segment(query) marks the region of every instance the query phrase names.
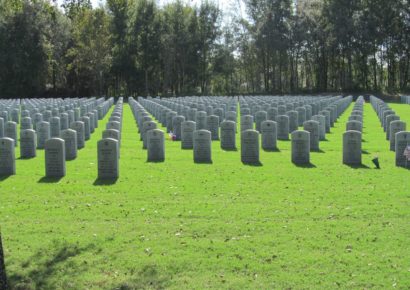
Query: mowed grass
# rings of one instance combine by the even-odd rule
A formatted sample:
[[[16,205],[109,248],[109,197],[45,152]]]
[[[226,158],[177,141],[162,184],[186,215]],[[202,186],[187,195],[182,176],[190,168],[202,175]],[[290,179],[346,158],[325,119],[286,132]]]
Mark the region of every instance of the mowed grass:
[[[221,151],[219,142],[213,142],[213,164],[193,164],[192,150],[180,150],[180,142],[166,141],[166,162],[148,164],[130,108],[126,103],[124,109],[120,171],[120,177],[116,183],[103,185],[97,182],[97,153],[96,146],[109,115],[103,120],[76,160],[67,163],[67,176],[56,182],[44,180],[44,152],[40,150],[34,160],[17,160],[17,175],[0,180],[0,215],[8,276],[13,287],[21,289],[235,289],[336,289],[365,288],[388,289],[408,289],[410,285],[410,170],[394,167],[394,153],[388,151],[389,145],[375,113],[369,103],[364,107],[363,168],[355,169],[342,164],[342,134],[352,106],[340,118],[320,146],[324,153],[311,153],[312,168],[297,167],[290,162],[290,142],[279,141],[280,152],[261,152],[262,167],[242,165],[239,152]],[[410,105],[391,105],[401,117],[410,127]],[[371,160],[377,153],[382,170],[375,170]]]

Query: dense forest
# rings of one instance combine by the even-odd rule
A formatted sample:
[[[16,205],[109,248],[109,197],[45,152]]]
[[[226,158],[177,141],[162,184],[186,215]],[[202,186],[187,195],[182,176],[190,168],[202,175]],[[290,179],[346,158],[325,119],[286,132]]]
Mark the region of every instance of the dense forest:
[[[61,7],[54,1],[40,0],[0,0],[0,97],[123,95],[153,95],[170,96],[174,95],[259,94],[305,93],[310,92],[405,92],[410,90],[410,0],[243,0],[247,15],[241,15],[237,6],[230,11],[221,11],[214,1],[202,1],[200,5],[188,4],[184,1],[175,1],[163,6],[152,0],[107,0],[104,6],[92,8],[90,0],[65,0]]]

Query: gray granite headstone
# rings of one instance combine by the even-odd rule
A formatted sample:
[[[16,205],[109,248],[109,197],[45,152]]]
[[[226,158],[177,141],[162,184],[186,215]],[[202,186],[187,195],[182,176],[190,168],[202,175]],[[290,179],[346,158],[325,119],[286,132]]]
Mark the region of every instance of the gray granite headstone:
[[[390,126],[391,122],[395,121],[400,120],[400,117],[396,115],[389,115],[386,117],[386,121],[385,125],[386,129],[385,128],[386,134],[386,140],[389,140],[390,136]]]
[[[223,121],[220,128],[221,132],[221,141],[220,145],[223,150],[236,150],[236,123],[232,121]]]
[[[266,121],[262,122],[261,126],[262,142],[262,149],[269,151],[272,150],[276,150],[277,148],[277,123],[274,121],[267,120],[269,121]]]
[[[346,131],[343,135],[343,163],[349,165],[358,165],[362,164],[362,136],[361,132],[357,131]]]
[[[181,124],[181,148],[184,149],[193,149],[193,136],[195,130],[196,132],[196,123],[193,121],[186,121]]]
[[[165,135],[163,131],[158,129],[154,129],[147,132],[147,161],[150,162],[163,162],[165,159]]]
[[[402,131],[395,134],[395,158],[396,162],[395,162],[398,167],[410,168],[410,160],[404,155],[404,151],[406,147],[410,145],[410,132],[406,131]]]
[[[111,122],[107,122],[106,127],[106,129],[114,129],[120,131],[121,131],[121,126],[120,122],[114,121],[109,121]],[[147,119],[147,120],[151,121],[151,118]]]
[[[310,133],[306,131],[302,131],[296,130],[291,133],[291,143],[292,141],[291,149],[292,161],[294,164],[298,164],[302,165],[311,163],[310,162]]]
[[[21,119],[21,123],[20,128],[22,130],[33,129],[32,120],[30,117],[24,117]]]
[[[286,113],[286,106],[282,105],[279,105],[278,108],[278,115],[285,115]]]
[[[196,129],[199,130],[206,130],[207,128],[207,115],[205,111],[198,111],[196,114]]]
[[[0,176],[4,176],[15,175],[16,173],[15,153],[15,149],[14,140],[10,138],[4,137],[0,139]]]
[[[119,177],[119,156],[118,151],[119,153],[118,141],[114,139],[109,138],[98,141],[97,145],[98,149],[98,179],[115,179]]]
[[[4,136],[4,119],[0,117],[0,138],[3,138]]]
[[[173,130],[172,121],[175,116],[177,116],[177,112],[173,111],[170,111],[166,113],[166,124],[167,132],[172,132]]]
[[[13,109],[11,113],[11,121],[15,122],[15,123],[19,124],[19,109]]]
[[[398,120],[394,121],[393,120],[390,124],[390,128],[389,131],[390,135],[389,139],[390,143],[390,149],[391,151],[395,151],[395,134],[402,131],[406,131],[406,123],[402,121]]]
[[[5,130],[5,137],[7,137],[13,139],[15,143],[16,148],[17,146],[17,141],[18,143],[17,136],[17,123],[12,121],[8,121],[5,125],[4,132]]]
[[[62,139],[65,141],[65,154],[66,160],[73,160],[77,158],[77,148],[78,144],[77,139],[77,133],[75,130],[71,129],[65,129],[67,130],[62,130],[60,134]]]
[[[357,121],[348,121],[346,124],[346,131],[357,131],[362,132],[363,124],[361,122]]]
[[[62,177],[66,175],[66,166],[65,147],[65,143],[63,139],[57,138],[52,138],[47,140],[45,144],[45,163],[46,177]]]
[[[237,115],[235,111],[228,111],[225,115],[225,120],[230,121],[234,121],[236,124],[237,119]]]
[[[211,133],[211,140],[219,140],[219,117],[215,115],[211,115],[207,117],[207,121],[208,131],[212,132]]]
[[[147,140],[146,135],[147,137],[147,132],[151,130],[157,129],[157,125],[156,122],[152,121],[147,121],[149,122],[144,122],[142,128],[141,134],[143,143],[143,149],[147,149]]]
[[[310,133],[310,150],[313,151],[318,151],[320,150],[319,145],[319,122],[312,120],[308,121],[305,121],[303,124],[305,132],[306,131]]]
[[[292,133],[294,131],[298,130],[298,112],[296,111],[289,111],[288,110],[287,115],[289,118],[289,132]]]
[[[37,141],[36,133],[34,130],[30,129],[25,129],[20,131],[20,157],[23,158],[32,158],[36,157],[36,153]]]
[[[43,149],[45,148],[45,144],[48,139],[50,139],[50,124],[47,122],[44,121],[37,123],[37,131],[36,129],[37,135],[37,148],[39,149]]]
[[[80,121],[74,121],[69,127],[77,132],[77,149],[81,149],[84,148],[85,144],[85,137],[84,126],[84,122]]]
[[[303,126],[303,124],[306,120],[306,109],[303,107],[298,107],[294,110],[298,112],[298,126]]]
[[[241,160],[243,163],[252,164],[257,164],[260,162],[259,159],[259,135],[258,131],[254,130],[246,130],[241,133]]]
[[[277,136],[278,140],[289,140],[289,117],[285,115],[278,115],[276,119],[277,123]]]
[[[267,112],[265,111],[258,111],[257,113],[256,111],[255,119],[256,131],[261,132],[261,123],[267,120]]]
[[[325,116],[325,123],[326,133],[330,133],[330,112],[328,110],[324,110],[319,112],[319,115]]]
[[[34,116],[33,128],[37,131],[37,124],[41,122],[43,122],[43,115],[40,113],[35,113]]]
[[[9,121],[9,116],[8,111],[2,111],[0,112],[0,116],[4,121],[5,123]]]
[[[176,141],[180,141],[182,136],[182,124],[185,120],[185,117],[181,115],[177,115],[179,116],[175,116],[172,121],[173,123],[173,134],[175,135]]]
[[[194,162],[197,163],[210,163],[212,162],[211,143],[211,134],[209,131],[205,130],[198,130],[194,132],[194,136],[193,149]]]
[[[312,120],[319,122],[319,140],[322,141],[326,140],[326,120],[325,116],[321,115],[314,115],[313,117],[312,115]]]
[[[60,119],[59,117],[52,117],[50,120],[50,137],[53,138],[59,138],[60,136],[60,132],[61,128]]]
[[[241,129],[241,132],[247,130],[253,130],[254,126],[254,119],[252,115],[243,115],[245,116],[241,116],[241,121],[240,125]]]
[[[268,109],[267,114],[267,120],[276,121],[276,117],[278,116],[278,109],[276,108],[272,108],[272,107]]]
[[[63,130],[69,129],[69,117],[67,113],[62,113],[60,116],[60,129]]]
[[[90,118],[88,116],[84,116],[80,118],[80,122],[81,120],[84,124],[84,136],[86,141],[90,139],[91,133],[90,122]]]
[[[188,115],[188,121],[192,121],[195,122],[196,118],[197,109],[193,108],[191,108],[190,110],[189,108]]]

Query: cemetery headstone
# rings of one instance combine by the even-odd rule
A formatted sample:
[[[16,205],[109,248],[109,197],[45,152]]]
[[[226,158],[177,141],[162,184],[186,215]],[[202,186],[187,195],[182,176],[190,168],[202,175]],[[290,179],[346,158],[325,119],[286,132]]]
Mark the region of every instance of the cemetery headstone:
[[[210,163],[212,162],[211,151],[211,134],[209,131],[205,130],[198,130],[194,132],[193,152],[194,160],[195,163]]]
[[[77,136],[77,131],[76,131],[72,129],[64,129],[66,130],[62,130],[60,134],[62,139],[65,141],[65,156],[66,160],[73,160],[77,158],[77,149],[78,145]]]
[[[221,124],[221,148],[224,150],[236,150],[236,123],[232,121],[223,121]]]
[[[196,123],[193,121],[186,121],[181,124],[181,148],[184,149],[193,149],[193,139],[194,131],[196,131]]]
[[[291,148],[292,162],[295,164],[301,165],[305,165],[310,163],[310,133],[306,131],[301,131],[297,130],[291,133],[291,141],[292,143]]]
[[[25,129],[20,131],[20,157],[23,158],[32,158],[36,157],[36,148],[37,146],[36,133],[34,130],[30,129]]]
[[[45,163],[46,177],[62,177],[66,175],[66,166],[65,147],[65,143],[63,139],[57,138],[51,138],[46,141],[45,146]]]
[[[277,123],[269,120],[267,121],[262,122],[261,126],[262,142],[262,149],[269,151],[278,149],[277,148]]]
[[[101,139],[97,144],[98,150],[98,179],[115,179],[119,177],[119,158],[118,151],[119,153],[118,141],[114,139],[109,138],[105,139]]]
[[[14,140],[10,138],[6,137],[2,137],[1,139],[0,137],[0,176],[7,176],[14,175],[16,174],[15,153],[15,149]]]
[[[163,162],[165,159],[165,138],[163,130],[155,129],[147,132],[147,158],[148,162]]]
[[[256,164],[260,163],[259,156],[259,133],[255,130],[246,130],[242,132],[241,137],[241,161],[246,164]]]
[[[346,131],[343,135],[343,163],[349,165],[361,165],[362,163],[362,136],[361,132],[357,131]]]

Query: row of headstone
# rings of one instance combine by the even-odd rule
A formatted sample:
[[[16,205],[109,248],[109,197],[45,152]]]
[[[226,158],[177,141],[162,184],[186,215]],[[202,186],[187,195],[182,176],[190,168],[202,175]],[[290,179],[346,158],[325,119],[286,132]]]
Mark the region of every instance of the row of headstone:
[[[410,104],[410,96],[403,96],[399,97],[401,98],[401,103],[406,104]]]
[[[195,104],[191,104],[194,108],[185,107],[185,112],[192,112],[196,113],[187,117],[196,121],[186,121],[184,116],[178,116],[178,112],[169,109],[156,99],[144,99],[140,98],[141,104],[140,109],[148,115],[145,108],[153,114],[158,116],[167,130],[175,134],[175,140],[181,140],[181,149],[194,149],[194,135],[195,131],[208,129],[207,131],[211,132],[211,140],[217,139],[221,140],[221,148],[225,150],[236,150],[236,105],[232,102],[231,110],[225,114],[225,117],[233,119],[220,122],[212,122],[213,116],[207,116],[207,112],[212,112],[213,108],[209,106],[205,108]],[[336,97],[330,102],[323,103],[322,106],[314,106],[314,112],[321,114],[312,116],[312,107],[300,107],[289,114],[293,120],[293,127],[298,129],[300,123],[298,118],[299,114],[303,117],[301,119],[304,130],[309,133],[309,151],[319,151],[319,140],[325,140],[326,120],[330,129],[331,123],[334,123],[340,114],[344,112],[352,101],[352,96],[346,98]],[[262,138],[261,147],[265,150],[277,150],[277,139],[289,140],[289,116],[277,114],[277,107],[268,108],[268,112],[262,111],[258,108],[253,110],[257,120],[251,114],[251,110],[245,102],[241,111],[241,132],[248,130],[252,130],[256,127],[256,131],[261,134]],[[169,99],[164,103],[171,108],[176,108]],[[289,104],[284,110],[293,108],[293,104]],[[205,111],[197,111],[197,107]],[[216,125],[209,127],[209,123]],[[324,112],[320,112],[319,109],[324,109]],[[272,105],[278,107],[279,103]],[[131,103],[136,102],[132,98]],[[268,120],[268,117],[274,120]]]
[[[364,100],[363,96],[359,96],[354,104],[353,109],[350,115],[346,124],[346,130],[343,136],[343,164],[354,166],[358,166],[362,164],[362,144],[363,122],[363,110]]]
[[[97,146],[98,172],[98,179],[104,180],[105,179],[117,179],[119,176],[119,169],[120,149],[121,141],[123,106],[123,98],[121,97],[116,104],[106,125],[106,129],[102,132],[102,139],[98,141]]]
[[[34,131],[31,121],[28,108],[34,109],[36,115],[40,114],[36,104],[42,103],[36,99],[21,102],[22,114],[20,136],[20,154],[22,159],[35,157],[37,148],[45,150],[45,171],[46,177],[60,177],[65,176],[66,172],[65,162],[76,158],[77,154],[77,149],[84,147],[85,140],[90,138],[90,136],[98,126],[98,113],[94,108],[100,104],[112,104],[112,98],[107,102],[102,98],[96,100],[93,98],[88,100],[74,101],[69,105],[58,100],[50,100],[51,103],[60,107],[53,107],[47,106],[42,108],[45,112],[45,121],[38,122]],[[5,127],[1,128],[5,131],[0,141],[0,175],[12,175],[16,173],[15,155],[14,147],[17,142],[17,123],[13,121],[7,121]],[[73,112],[69,113],[78,117],[72,118],[80,120],[71,123],[71,129],[69,129],[66,123],[61,130],[61,119],[65,124],[68,120],[68,114],[63,112],[74,108],[76,114]],[[3,112],[1,116],[6,117],[7,114]],[[3,122],[0,125],[4,125],[4,119],[0,118]]]
[[[165,134],[162,130],[158,129],[157,123],[153,120],[150,114],[139,102],[134,100],[133,98],[129,98],[128,102],[134,115],[140,135],[140,138],[143,142],[143,149],[147,149],[147,162],[161,162],[165,161]],[[179,133],[177,134],[181,135],[182,126],[183,120],[179,120],[178,116],[174,116],[173,121],[174,126],[178,127]]]
[[[405,154],[406,150],[410,144],[410,132],[406,130],[406,123],[400,120],[400,118],[389,106],[389,105],[382,100],[374,96],[369,97],[373,108],[377,114],[384,131],[386,132],[386,138],[390,144],[390,150],[395,152],[395,162],[396,166],[401,167],[410,168],[410,158]]]

